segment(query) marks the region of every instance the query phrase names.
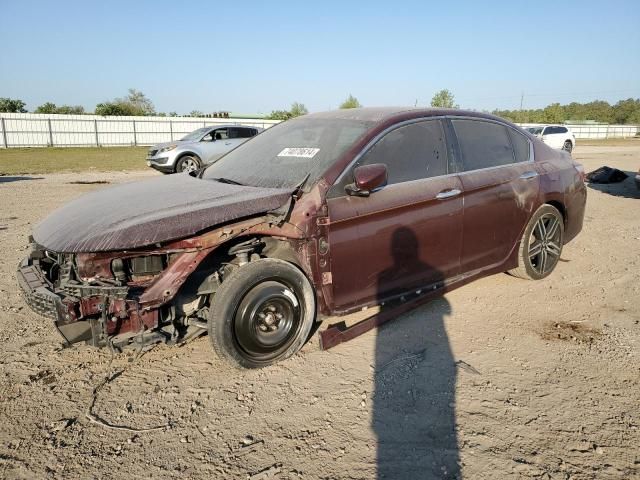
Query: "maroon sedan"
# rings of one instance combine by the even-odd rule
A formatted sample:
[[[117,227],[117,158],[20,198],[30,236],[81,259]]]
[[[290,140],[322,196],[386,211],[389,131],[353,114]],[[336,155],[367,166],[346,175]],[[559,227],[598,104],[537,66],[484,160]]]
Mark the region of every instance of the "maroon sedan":
[[[539,280],[552,273],[564,247],[582,228],[586,197],[582,167],[563,152],[552,149],[514,125],[494,116],[460,110],[367,108],[313,114],[287,121],[260,134],[201,171],[116,186],[85,195],[54,212],[34,229],[31,254],[19,266],[18,277],[28,303],[38,312],[49,317],[68,344],[82,341],[118,349],[157,342],[180,343],[208,331],[215,352],[233,365],[250,368],[266,366],[294,354],[308,340],[318,316],[343,315],[368,306],[439,295],[479,277],[507,271],[518,277]]]

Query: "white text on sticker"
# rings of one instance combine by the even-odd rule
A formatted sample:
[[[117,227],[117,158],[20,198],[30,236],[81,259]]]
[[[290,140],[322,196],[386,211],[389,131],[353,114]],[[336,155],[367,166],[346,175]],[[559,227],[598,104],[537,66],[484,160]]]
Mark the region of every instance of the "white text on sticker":
[[[291,147],[290,147],[284,149],[276,156],[281,157],[291,157],[308,158],[312,158],[318,153],[320,149],[318,148]]]

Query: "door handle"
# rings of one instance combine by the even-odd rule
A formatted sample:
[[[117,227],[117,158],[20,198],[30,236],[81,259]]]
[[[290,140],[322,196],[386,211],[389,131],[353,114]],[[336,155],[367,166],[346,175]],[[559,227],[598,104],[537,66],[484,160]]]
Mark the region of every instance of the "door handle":
[[[447,189],[449,190],[444,190],[440,192],[436,195],[436,199],[441,200],[451,198],[460,195],[461,191],[462,190],[456,189]]]
[[[525,172],[519,176],[520,179],[524,179],[526,180],[538,177],[539,174],[537,172],[533,171],[529,171]]]

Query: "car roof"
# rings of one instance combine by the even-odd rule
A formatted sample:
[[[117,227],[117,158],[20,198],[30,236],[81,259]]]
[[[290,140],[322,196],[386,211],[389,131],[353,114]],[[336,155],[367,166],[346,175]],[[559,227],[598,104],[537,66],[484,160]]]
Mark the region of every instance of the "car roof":
[[[394,117],[403,118],[411,118],[448,115],[453,116],[475,117],[502,121],[503,122],[507,121],[491,114],[459,109],[433,108],[407,107],[361,107],[363,108],[344,109],[321,112],[305,115],[305,118],[332,119],[337,119],[352,120],[379,123],[392,121]]]
[[[214,125],[208,125],[204,127],[200,127],[203,128],[211,129],[224,128],[236,127],[243,128],[257,128],[259,129],[261,127],[249,126],[251,125],[235,124],[218,124]]]

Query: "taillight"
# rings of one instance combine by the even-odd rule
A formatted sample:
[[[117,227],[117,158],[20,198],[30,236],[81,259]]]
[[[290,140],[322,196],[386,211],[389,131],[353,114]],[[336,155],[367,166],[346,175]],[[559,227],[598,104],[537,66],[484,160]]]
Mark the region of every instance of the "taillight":
[[[586,179],[586,175],[585,170],[583,165],[574,161],[573,164],[574,167],[579,174],[582,181],[584,182]]]

